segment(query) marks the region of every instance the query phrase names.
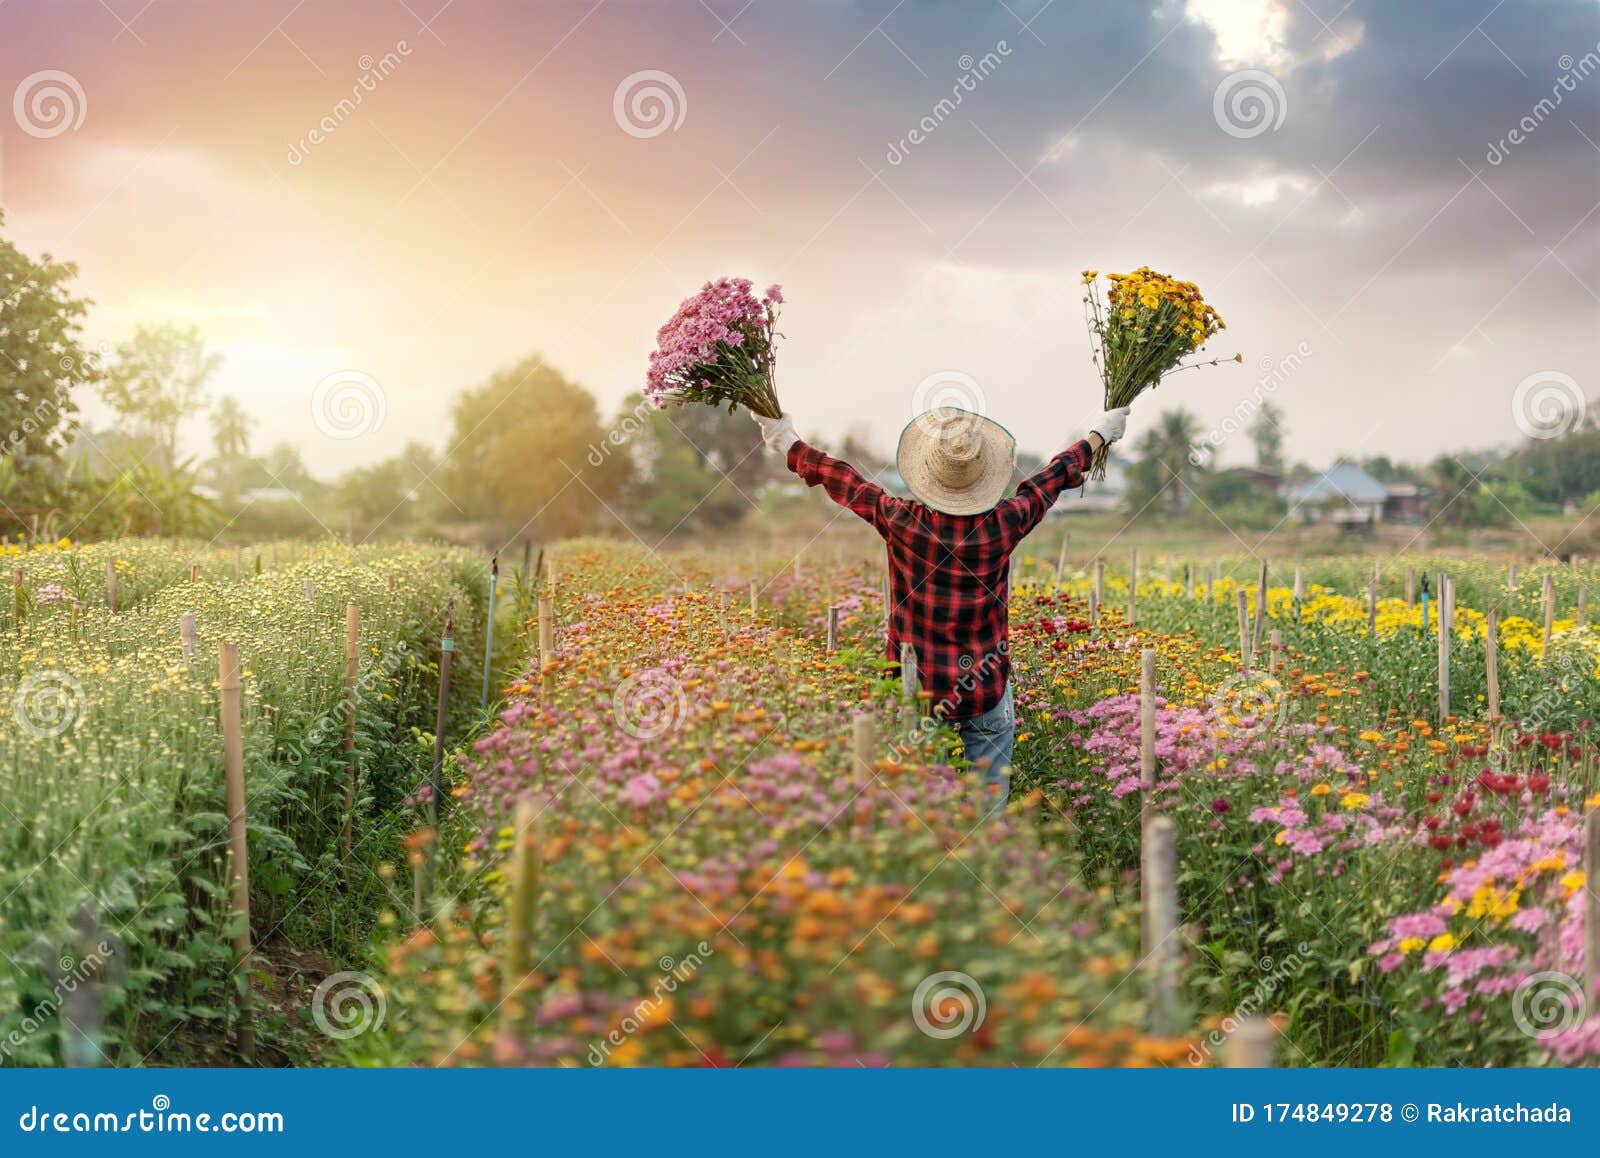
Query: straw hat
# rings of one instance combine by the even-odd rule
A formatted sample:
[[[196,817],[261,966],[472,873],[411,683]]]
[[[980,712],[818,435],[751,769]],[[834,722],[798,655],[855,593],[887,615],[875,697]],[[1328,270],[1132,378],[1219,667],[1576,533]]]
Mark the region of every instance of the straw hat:
[[[897,449],[897,467],[911,492],[929,507],[953,515],[979,514],[994,507],[1011,483],[1015,462],[1015,439],[997,423],[981,415],[953,407],[939,407],[916,417],[902,432]]]

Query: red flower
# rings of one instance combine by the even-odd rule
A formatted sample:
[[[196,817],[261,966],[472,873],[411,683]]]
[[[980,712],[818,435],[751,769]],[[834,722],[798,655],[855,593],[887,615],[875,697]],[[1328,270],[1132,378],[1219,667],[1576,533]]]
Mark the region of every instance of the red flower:
[[[1218,814],[1223,814],[1231,811],[1231,805],[1226,799],[1219,797],[1213,800],[1210,807],[1212,812]]]

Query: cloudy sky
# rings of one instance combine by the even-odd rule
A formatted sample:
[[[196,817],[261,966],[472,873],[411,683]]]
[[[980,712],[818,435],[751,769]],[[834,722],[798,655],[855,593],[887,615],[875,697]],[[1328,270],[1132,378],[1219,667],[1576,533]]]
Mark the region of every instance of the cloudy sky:
[[[780,393],[804,433],[825,444],[854,426],[886,448],[919,402],[966,393],[1035,451],[1051,450],[1100,405],[1082,324],[1078,270],[1154,265],[1198,282],[1230,323],[1216,349],[1245,361],[1171,381],[1135,417],[1181,401],[1221,434],[1241,401],[1265,391],[1286,411],[1290,455],[1320,465],[1339,452],[1412,456],[1518,439],[1513,400],[1527,380],[1600,392],[1600,3],[1590,0],[681,0],[0,0],[0,197],[14,241],[79,262],[93,341],[118,342],[141,322],[195,323],[227,360],[214,389],[236,394],[258,420],[257,444],[291,440],[323,474],[390,455],[414,437],[443,448],[451,394],[535,350],[594,392],[608,412],[639,383],[657,325],[707,277],[730,272],[786,287]],[[381,425],[356,439],[327,436],[328,378],[382,394]],[[1243,461],[1246,440],[1222,438],[1222,461]]]

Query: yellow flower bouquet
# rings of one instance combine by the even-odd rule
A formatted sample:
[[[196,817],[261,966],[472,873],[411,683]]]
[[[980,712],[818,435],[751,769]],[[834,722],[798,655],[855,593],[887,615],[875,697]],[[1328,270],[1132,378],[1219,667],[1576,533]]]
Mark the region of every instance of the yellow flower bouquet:
[[[1131,273],[1109,273],[1110,288],[1103,303],[1098,291],[1097,270],[1083,270],[1086,318],[1094,345],[1094,361],[1104,383],[1106,409],[1130,405],[1145,389],[1153,387],[1168,373],[1228,361],[1242,362],[1242,354],[1185,364],[1181,359],[1202,349],[1206,342],[1226,325],[1204,298],[1194,283],[1175,279],[1144,266]],[[1107,447],[1101,446],[1092,460],[1090,478],[1104,478]]]

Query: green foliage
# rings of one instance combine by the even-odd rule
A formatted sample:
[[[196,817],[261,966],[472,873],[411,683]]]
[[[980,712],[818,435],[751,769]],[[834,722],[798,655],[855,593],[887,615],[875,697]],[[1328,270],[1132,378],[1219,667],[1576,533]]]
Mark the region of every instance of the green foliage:
[[[601,455],[598,464],[590,461],[605,438],[593,397],[535,355],[493,376],[486,384],[462,393],[454,407],[447,468],[442,473],[441,486],[466,519],[489,522],[497,534],[508,537],[528,533],[549,539],[581,532],[603,514],[605,504],[615,497],[625,471],[622,458]]]
[[[387,867],[404,857],[401,841],[416,815],[407,803],[430,767],[440,616],[445,600],[454,599],[460,649],[448,724],[452,738],[476,726],[483,566],[468,556],[419,548],[344,551],[323,546],[315,565],[302,561],[257,577],[249,567],[233,582],[233,553],[131,540],[87,548],[34,550],[25,557],[31,592],[56,583],[84,604],[35,601],[0,640],[0,695],[8,707],[27,676],[55,681],[73,708],[66,726],[0,730],[0,794],[28,823],[0,830],[0,954],[16,966],[0,971],[0,1063],[58,1064],[62,1023],[46,1003],[60,990],[64,956],[86,960],[87,947],[102,939],[111,947],[92,978],[105,1026],[98,1048],[119,1065],[175,1056],[174,1031],[220,1037],[242,979],[233,957],[215,658],[218,639],[238,641],[244,673],[244,729],[253,935],[259,946],[282,940],[351,960],[365,950],[380,909],[395,906]],[[350,858],[341,853],[344,802],[352,766],[344,747],[344,606],[350,600],[363,607],[363,647],[355,698],[357,792]],[[177,623],[188,609],[198,612],[199,648],[193,661],[183,655]],[[118,562],[120,612],[109,614],[102,596],[106,559]],[[186,582],[192,559],[202,559],[202,584]],[[86,913],[95,932],[86,938],[78,919]]]
[[[196,329],[168,325],[152,328],[140,326],[131,341],[121,344],[101,390],[104,400],[126,424],[150,437],[160,451],[162,464],[170,470],[177,466],[176,441],[179,422],[197,411],[205,399],[207,382],[221,363],[220,355],[209,354]]]
[[[46,474],[59,458],[72,424],[71,415],[77,410],[71,391],[96,380],[97,367],[79,344],[80,324],[89,303],[70,294],[68,286],[78,273],[75,264],[56,262],[48,252],[35,261],[0,237],[0,440],[0,452],[6,463],[3,493],[10,505],[40,505],[47,489]]]

